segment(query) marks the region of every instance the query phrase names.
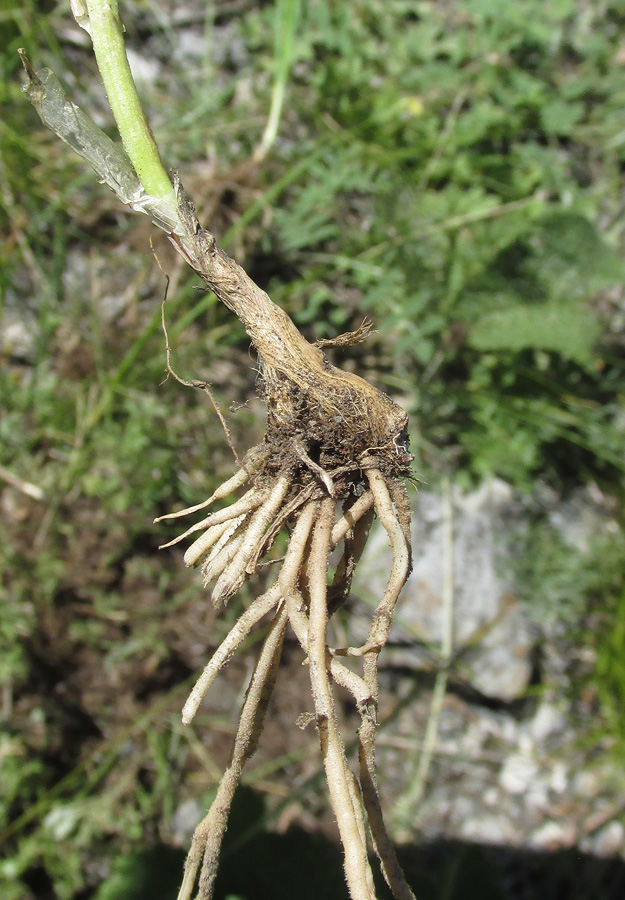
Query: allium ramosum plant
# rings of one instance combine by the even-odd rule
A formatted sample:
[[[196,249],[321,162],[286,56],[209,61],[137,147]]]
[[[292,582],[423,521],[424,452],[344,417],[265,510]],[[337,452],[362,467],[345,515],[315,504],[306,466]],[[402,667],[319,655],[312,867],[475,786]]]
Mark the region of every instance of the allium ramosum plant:
[[[28,82],[25,91],[46,125],[84,157],[126,205],[149,215],[201,279],[242,322],[258,354],[261,393],[268,410],[264,441],[248,451],[237,472],[202,503],[162,518],[187,517],[242,489],[241,498],[204,516],[171,543],[195,537],[184,557],[187,565],[199,567],[215,607],[223,607],[255,572],[281,531],[287,535],[287,548],[273,585],[248,606],[207,664],[183,708],[183,722],[189,726],[213,680],[254,628],[269,616],[271,622],[248,687],[230,759],[211,808],[195,830],[178,900],[189,900],[197,883],[200,900],[212,897],[220,849],[232,800],[245,764],[256,749],[279,668],[286,627],[291,627],[307,660],[317,728],[330,795],[344,851],[344,868],[349,891],[354,900],[375,900],[375,890],[367,853],[367,826],[385,877],[397,900],[412,898],[383,821],[375,773],[379,653],[387,641],[395,604],[410,570],[409,503],[401,480],[410,475],[406,414],[387,396],[356,375],[331,366],[322,348],[330,344],[343,345],[364,339],[367,328],[322,344],[308,344],[288,316],[217,246],[214,235],[200,224],[177,176],[170,182],[144,117],[128,67],[115,0],[73,0],[74,16],[91,36],[100,71],[124,147],[113,142],[66,97],[51,70],[34,71],[22,51]],[[387,586],[373,616],[367,641],[359,647],[335,648],[328,645],[327,621],[348,599],[354,569],[365,548],[373,515],[377,513],[390,541],[394,558]],[[333,683],[349,691],[360,715],[357,776],[350,769],[338,723]],[[329,578],[329,556],[338,546],[341,558]],[[361,661],[360,674],[345,665],[345,656]]]

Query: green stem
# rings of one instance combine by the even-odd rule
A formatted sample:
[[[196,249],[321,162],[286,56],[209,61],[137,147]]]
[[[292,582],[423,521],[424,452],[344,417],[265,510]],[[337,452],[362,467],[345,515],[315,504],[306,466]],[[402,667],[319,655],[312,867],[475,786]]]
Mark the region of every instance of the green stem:
[[[172,184],[165,170],[157,147],[142,109],[125,52],[122,23],[119,18],[117,0],[86,0],[90,32],[97,63],[124,148],[129,157],[146,193],[157,198],[171,198],[175,202]]]

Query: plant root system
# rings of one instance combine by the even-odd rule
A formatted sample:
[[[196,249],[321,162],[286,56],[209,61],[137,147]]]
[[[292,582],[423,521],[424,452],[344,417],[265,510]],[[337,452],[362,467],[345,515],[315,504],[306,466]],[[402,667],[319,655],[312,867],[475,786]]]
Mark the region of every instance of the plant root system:
[[[197,882],[199,900],[208,900],[212,895],[220,849],[234,792],[244,765],[255,751],[276,680],[286,627],[290,625],[307,660],[321,752],[344,853],[344,867],[349,892],[354,900],[376,900],[368,854],[366,822],[384,875],[397,900],[414,898],[398,863],[382,817],[375,770],[379,653],[387,641],[395,604],[411,568],[409,506],[402,479],[410,475],[411,456],[407,448],[407,416],[390,398],[357,376],[332,367],[320,346],[309,345],[290,320],[246,274],[216,246],[213,236],[199,226],[193,208],[176,181],[180,217],[186,233],[169,238],[204,281],[243,322],[259,355],[260,389],[268,410],[265,440],[247,453],[241,468],[204,502],[160,519],[190,515],[242,488],[241,498],[209,514],[164,547],[195,536],[184,557],[186,564],[199,568],[216,607],[224,606],[266,557],[280,530],[288,533],[288,545],[274,584],[245,610],[207,664],[183,708],[183,723],[191,723],[210,685],[244,640],[269,615],[272,619],[247,690],[229,763],[209,812],[195,830],[178,900],[190,900]],[[387,587],[377,607],[366,642],[360,647],[336,648],[328,646],[327,621],[348,599],[355,567],[364,550],[374,512],[379,516],[394,553]],[[338,685],[350,692],[361,719],[358,735],[358,778],[351,771],[339,727],[332,685]],[[367,328],[335,340],[338,346],[361,340]],[[343,548],[335,568],[330,563],[330,555],[337,548]],[[361,675],[346,664],[351,657],[361,669]]]
[[[189,900],[198,881],[199,900],[212,897],[220,848],[232,800],[244,766],[256,748],[278,672],[285,629],[290,625],[308,661],[317,728],[331,799],[343,846],[346,881],[353,900],[375,900],[375,890],[368,857],[365,817],[388,884],[398,900],[412,898],[384,826],[375,776],[375,743],[378,690],[377,658],[388,637],[395,604],[410,569],[409,507],[402,479],[410,475],[406,413],[389,398],[359,377],[331,366],[323,348],[362,341],[369,327],[366,323],[356,332],[311,346],[288,317],[216,244],[213,234],[201,227],[177,177],[173,192],[142,114],[123,51],[122,33],[115,4],[89,4],[76,18],[90,33],[128,156],[65,96],[58,80],[48,69],[36,74],[21,51],[29,82],[27,94],[45,123],[92,164],[100,176],[131,208],[148,212],[167,233],[171,243],[219,299],[240,318],[259,356],[259,391],[267,405],[267,428],[263,443],[249,451],[238,471],[203,503],[171,515],[171,519],[196,513],[242,487],[247,490],[229,506],[211,512],[169,544],[194,537],[184,556],[187,565],[199,567],[216,607],[222,607],[255,571],[282,530],[290,536],[276,583],[243,613],[203,671],[184,706],[183,721],[189,725],[218,671],[265,616],[273,617],[246,694],[231,757],[210,810],[195,832],[186,865],[179,900]],[[331,648],[327,640],[328,620],[348,599],[354,570],[364,550],[373,514],[378,514],[394,551],[392,569],[363,647]],[[362,721],[358,733],[359,778],[350,770],[338,721],[332,683],[350,691]],[[343,550],[330,578],[330,555],[337,546]],[[360,660],[361,675],[340,659]]]

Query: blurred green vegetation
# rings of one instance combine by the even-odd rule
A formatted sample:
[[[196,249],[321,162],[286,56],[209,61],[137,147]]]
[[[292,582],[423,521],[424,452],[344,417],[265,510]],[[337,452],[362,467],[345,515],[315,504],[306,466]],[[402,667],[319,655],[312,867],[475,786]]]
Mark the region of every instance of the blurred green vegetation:
[[[625,159],[625,10],[620,2],[360,0],[348,4],[317,0],[301,5],[293,47],[279,45],[292,4],[145,2],[121,4],[140,89],[164,159],[176,169],[228,248],[311,338],[332,336],[371,316],[378,334],[345,362],[399,398],[410,412],[417,469],[433,485],[443,470],[464,486],[497,475],[530,495],[540,484],[562,496],[591,483],[613,500],[618,528],[584,553],[572,553],[541,520],[528,542],[526,585],[536,585],[537,618],[554,611],[569,623],[591,608],[595,627],[583,636],[597,662],[588,675],[601,728],[625,749],[625,622],[622,489],[625,437],[625,198],[622,175]],[[182,682],[193,670],[176,631],[176,616],[191,619],[196,588],[175,554],[155,557],[162,534],[149,524],[154,514],[201,499],[231,462],[216,417],[202,399],[164,379],[160,308],[165,283],[149,252],[147,224],[126,215],[85,166],[42,128],[21,92],[17,48],[24,45],[36,68],[49,64],[73,98],[103,124],[111,125],[91,54],[65,3],[25,1],[0,10],[0,184],[2,363],[0,370],[0,467],[14,479],[41,489],[43,501],[8,482],[2,493],[0,676],[3,718],[0,835],[9,851],[0,867],[5,899],[87,897],[109,871],[111,857],[166,830],[195,751],[176,723]],[[252,396],[254,375],[242,329],[156,243],[172,279],[168,312],[175,365],[183,375],[208,378],[225,405]],[[261,167],[247,162],[264,130],[275,80],[285,80],[285,55],[292,61],[277,140]],[[228,418],[239,448],[263,428],[253,408]]]

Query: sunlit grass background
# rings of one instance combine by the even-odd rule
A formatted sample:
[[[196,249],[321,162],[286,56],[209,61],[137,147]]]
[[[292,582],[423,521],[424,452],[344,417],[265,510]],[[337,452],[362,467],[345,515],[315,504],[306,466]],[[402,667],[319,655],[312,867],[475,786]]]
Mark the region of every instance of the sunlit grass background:
[[[625,11],[618,1],[435,2],[392,0],[179,4],[171,2],[123,2],[132,65],[158,144],[228,249],[311,338],[332,336],[371,316],[378,333],[345,362],[395,396],[409,410],[417,471],[434,488],[442,474],[466,487],[496,475],[526,495],[566,496],[589,483],[603,494],[618,526],[577,555],[558,542],[539,510],[523,561],[523,578],[533,616],[561,621],[594,659],[582,688],[595,697],[593,731],[611,737],[617,754],[625,755],[625,544],[622,513],[625,434],[625,189]],[[166,835],[179,798],[190,794],[201,751],[177,723],[184,682],[203,657],[188,650],[188,630],[202,597],[175,554],[157,556],[153,515],[203,498],[232,463],[216,416],[200,397],[167,381],[159,316],[165,281],[150,252],[148,223],[126,214],[81,161],[44,130],[23,95],[17,47],[25,47],[36,68],[50,65],[75,100],[106,128],[112,126],[87,40],[70,18],[68,4],[25,2],[0,8],[0,229],[1,364],[0,375],[0,523],[2,715],[0,837],[3,841],[2,898],[122,896],[101,885],[117,855]],[[168,309],[175,365],[183,376],[209,379],[224,408],[253,396],[253,364],[241,326],[188,276],[157,235],[154,248],[171,280]],[[263,135],[276,85],[287,88],[278,134],[262,164],[249,162]],[[228,419],[242,450],[263,432],[261,414],[253,403]],[[23,492],[24,485],[40,489],[40,500]]]

